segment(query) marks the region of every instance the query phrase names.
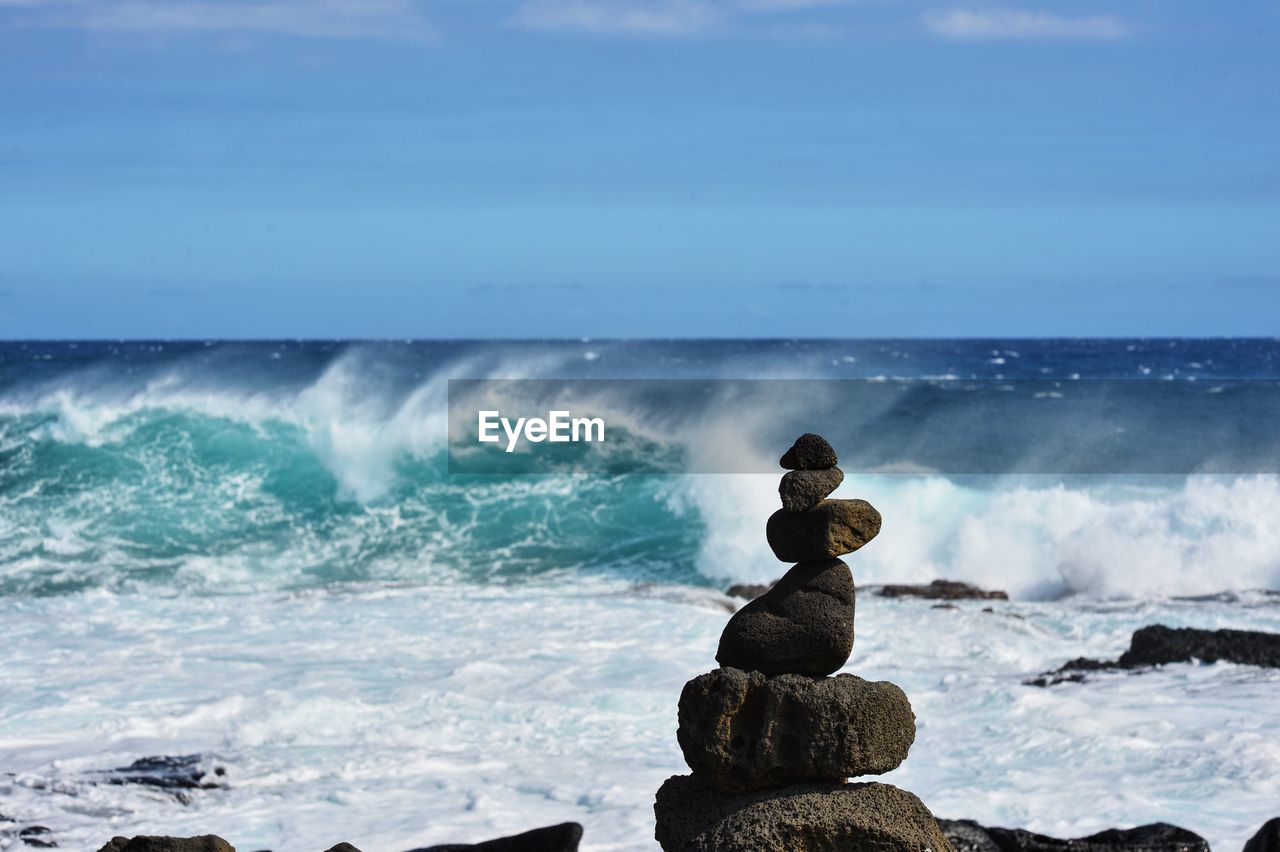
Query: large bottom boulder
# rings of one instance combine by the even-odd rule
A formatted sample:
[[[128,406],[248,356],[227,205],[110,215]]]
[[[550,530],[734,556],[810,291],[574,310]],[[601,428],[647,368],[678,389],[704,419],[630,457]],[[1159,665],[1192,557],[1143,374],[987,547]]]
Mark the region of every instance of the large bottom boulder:
[[[850,777],[883,774],[899,766],[907,756],[916,734],[914,714],[905,693],[893,683],[868,681],[849,674],[817,679],[789,673],[768,679],[759,672],[724,667],[699,676],[685,684],[679,703],[677,738],[689,767],[716,789],[742,792],[806,781],[842,781]]]
[[[728,793],[709,788],[692,776],[671,776],[658,791],[655,804],[656,826],[655,837],[665,852],[951,852],[930,811],[913,795],[890,785],[878,783],[847,784],[827,782],[803,784],[784,789],[744,793]]]

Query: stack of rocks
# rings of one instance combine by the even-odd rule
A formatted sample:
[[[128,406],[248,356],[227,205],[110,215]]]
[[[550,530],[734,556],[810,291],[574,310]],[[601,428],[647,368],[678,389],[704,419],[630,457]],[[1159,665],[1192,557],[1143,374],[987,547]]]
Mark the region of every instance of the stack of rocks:
[[[845,664],[853,648],[855,591],[850,570],[838,557],[854,552],[879,533],[881,516],[867,501],[827,499],[844,478],[831,445],[818,435],[805,434],[780,460],[788,470],[779,488],[783,506],[767,522],[767,541],[779,560],[796,563],[773,588],[738,611],[723,631],[716,658],[722,667],[687,682],[679,701],[678,741],[692,774],[669,778],[656,793],[656,838],[666,852],[815,852],[862,850],[869,852],[950,852],[931,812],[914,795],[883,783],[847,783],[848,777],[883,774],[902,764],[915,737],[915,717],[903,691],[889,682],[870,682],[849,674],[831,675]]]

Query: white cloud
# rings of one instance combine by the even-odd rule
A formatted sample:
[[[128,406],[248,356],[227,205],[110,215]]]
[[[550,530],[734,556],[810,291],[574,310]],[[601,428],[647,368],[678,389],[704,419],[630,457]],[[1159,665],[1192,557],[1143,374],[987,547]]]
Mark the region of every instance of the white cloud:
[[[923,13],[924,26],[932,33],[943,38],[962,40],[1084,39],[1089,40],[1114,40],[1123,38],[1129,34],[1128,27],[1118,18],[1108,15],[1068,17],[1042,12],[1015,9],[953,10],[931,9]]]
[[[599,33],[625,33],[655,35],[686,35],[709,30],[719,21],[719,15],[714,5],[706,0],[529,0],[522,5],[510,22],[526,29],[549,31],[577,31]]]
[[[217,32],[263,33],[326,38],[421,38],[430,34],[429,26],[410,0],[196,0],[42,0],[36,4],[25,0],[0,0],[0,4],[34,10],[40,14],[17,19],[16,23],[27,26],[70,27],[101,31],[149,33]]]

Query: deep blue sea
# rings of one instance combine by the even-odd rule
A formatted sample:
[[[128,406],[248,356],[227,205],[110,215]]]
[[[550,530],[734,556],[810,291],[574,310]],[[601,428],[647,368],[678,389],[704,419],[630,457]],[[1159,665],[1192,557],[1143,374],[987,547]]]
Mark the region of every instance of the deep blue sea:
[[[448,379],[829,379],[981,385],[1005,395],[962,416],[919,397],[876,430],[855,410],[840,451],[851,473],[836,495],[869,498],[886,518],[882,535],[848,560],[860,585],[949,577],[1009,591],[1009,603],[936,611],[926,602],[859,597],[858,643],[846,670],[902,683],[915,707],[921,731],[908,761],[886,779],[917,792],[937,815],[1069,835],[1163,819],[1201,832],[1219,849],[1235,849],[1280,803],[1280,736],[1274,672],[1227,665],[1175,667],[1140,677],[1112,675],[1042,691],[1020,681],[1080,655],[1117,656],[1134,628],[1151,622],[1280,630],[1280,492],[1273,396],[1254,391],[1280,378],[1280,340],[1050,340],[0,343],[0,672],[0,815],[48,826],[64,848],[96,848],[114,833],[216,833],[247,849],[316,850],[347,838],[368,852],[492,836],[571,818],[588,827],[583,849],[652,850],[652,791],[683,766],[674,738],[676,697],[686,679],[714,666],[714,644],[733,603],[720,592],[730,582],[771,580],[785,570],[764,545],[764,519],[777,507],[777,473],[650,476],[463,476],[447,471]],[[713,424],[678,423],[629,409],[622,381],[595,399],[633,433],[676,453],[724,452],[764,469],[806,425],[805,413],[750,399]],[[1082,463],[1097,444],[1086,423],[1043,420],[1044,408],[1099,380],[1135,390],[1106,404],[1145,429],[1137,454],[1170,464],[1110,473]],[[227,769],[227,788],[198,792],[186,805],[157,790],[95,783],[96,773],[150,754],[196,754]],[[1043,473],[986,436],[1003,432],[1023,445],[1055,448]],[[1036,414],[1035,431],[1006,428]],[[1212,402],[1192,420],[1187,400]],[[966,451],[983,476],[963,472]]]

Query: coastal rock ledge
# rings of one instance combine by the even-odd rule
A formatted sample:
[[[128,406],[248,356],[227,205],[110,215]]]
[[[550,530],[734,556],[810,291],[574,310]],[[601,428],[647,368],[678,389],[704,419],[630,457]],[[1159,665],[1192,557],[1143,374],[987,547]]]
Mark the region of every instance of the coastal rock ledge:
[[[818,782],[774,790],[746,793],[727,793],[707,787],[692,776],[671,776],[658,791],[655,804],[656,838],[663,849],[684,852],[951,852],[931,813],[916,796],[888,784]]]

